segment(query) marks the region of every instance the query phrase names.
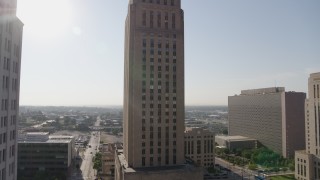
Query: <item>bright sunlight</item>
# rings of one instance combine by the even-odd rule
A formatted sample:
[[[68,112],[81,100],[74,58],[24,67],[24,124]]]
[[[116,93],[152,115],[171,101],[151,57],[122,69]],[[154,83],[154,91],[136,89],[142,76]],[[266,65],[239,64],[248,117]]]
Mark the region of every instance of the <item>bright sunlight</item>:
[[[62,33],[66,33],[68,30],[72,29],[71,20],[72,10],[69,4],[69,0],[18,0],[18,11],[17,9],[18,16],[23,22],[25,25],[25,30],[28,30],[36,36],[42,38],[54,38],[61,35]]]

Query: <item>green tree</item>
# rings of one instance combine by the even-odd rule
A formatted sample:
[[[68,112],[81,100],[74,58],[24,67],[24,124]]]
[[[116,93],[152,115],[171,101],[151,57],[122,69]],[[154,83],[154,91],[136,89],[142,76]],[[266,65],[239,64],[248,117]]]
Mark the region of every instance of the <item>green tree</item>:
[[[295,170],[295,166],[294,163],[290,163],[288,166],[291,171],[294,171]]]
[[[249,150],[246,149],[241,152],[242,157],[249,159],[251,158],[252,152]]]
[[[228,129],[225,129],[221,132],[225,135],[228,135]]]
[[[100,171],[102,168],[102,154],[99,152],[95,154],[95,157],[94,155],[92,162],[93,160],[93,169],[98,170],[96,171]]]
[[[282,167],[282,171],[285,172],[288,170],[285,166],[283,169]]]
[[[257,169],[257,165],[253,163],[249,164],[248,168],[251,170],[256,170]]]

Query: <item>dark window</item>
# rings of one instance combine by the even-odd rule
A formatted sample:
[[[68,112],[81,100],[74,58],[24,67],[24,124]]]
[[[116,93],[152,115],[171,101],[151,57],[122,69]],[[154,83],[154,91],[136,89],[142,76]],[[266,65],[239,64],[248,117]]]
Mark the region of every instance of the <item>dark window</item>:
[[[150,139],[153,139],[153,132],[150,132]]]
[[[153,157],[150,157],[150,166],[153,166]]]
[[[152,10],[150,13],[150,28],[153,28],[153,19],[154,15]]]
[[[172,14],[172,29],[175,29],[176,26],[175,21],[175,14]]]
[[[142,25],[145,26],[146,26],[146,11],[143,11],[142,18]]]
[[[146,39],[143,39],[143,47],[146,47]]]
[[[158,12],[157,17],[157,21],[158,27],[161,27],[161,12]]]
[[[145,157],[142,157],[142,166],[145,166]]]

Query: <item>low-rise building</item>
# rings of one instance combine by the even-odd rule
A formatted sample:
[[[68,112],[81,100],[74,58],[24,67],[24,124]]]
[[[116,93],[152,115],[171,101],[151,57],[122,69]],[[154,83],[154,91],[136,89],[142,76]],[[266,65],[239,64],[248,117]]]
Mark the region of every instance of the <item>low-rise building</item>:
[[[136,168],[130,167],[125,157],[122,149],[117,149],[115,153],[115,179],[118,180],[194,180],[203,179],[203,170],[201,167],[197,167],[192,164],[187,164],[187,163],[179,165],[173,166],[162,166],[144,167]]]
[[[49,174],[55,175],[59,175],[66,178],[70,173],[73,157],[75,156],[74,145],[74,140],[73,136],[49,136],[49,133],[38,132],[34,133],[28,133],[20,138],[18,142],[18,178],[23,177],[29,179],[33,179],[39,173],[43,172]]]
[[[108,144],[103,144],[100,150],[100,151],[102,154],[102,171],[99,175],[105,179],[111,179],[114,177],[115,163],[115,153],[116,149],[122,149],[122,143],[110,143]]]
[[[209,131],[202,128],[186,128],[185,135],[185,141],[184,146],[185,156],[188,158],[192,159],[198,166],[207,167],[213,166],[215,163],[215,137],[214,133]]]
[[[215,136],[215,142],[219,145],[217,146],[228,148],[229,150],[238,149],[252,149],[257,148],[257,140],[255,139],[242,136]]]

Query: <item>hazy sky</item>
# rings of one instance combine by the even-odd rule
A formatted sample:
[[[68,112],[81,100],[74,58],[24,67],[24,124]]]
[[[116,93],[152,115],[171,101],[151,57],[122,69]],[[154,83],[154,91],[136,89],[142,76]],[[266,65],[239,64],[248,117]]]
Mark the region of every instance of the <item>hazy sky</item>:
[[[289,91],[301,91],[306,92],[308,75],[312,72],[320,71],[320,1],[316,0],[301,1],[297,0],[182,0],[182,7],[185,12],[185,93],[186,105],[227,105],[227,96],[238,94],[243,89],[283,86]],[[20,104],[25,105],[121,105],[123,101],[124,47],[124,24],[127,11],[128,0],[18,0],[18,15],[25,25],[22,50],[21,89]]]

